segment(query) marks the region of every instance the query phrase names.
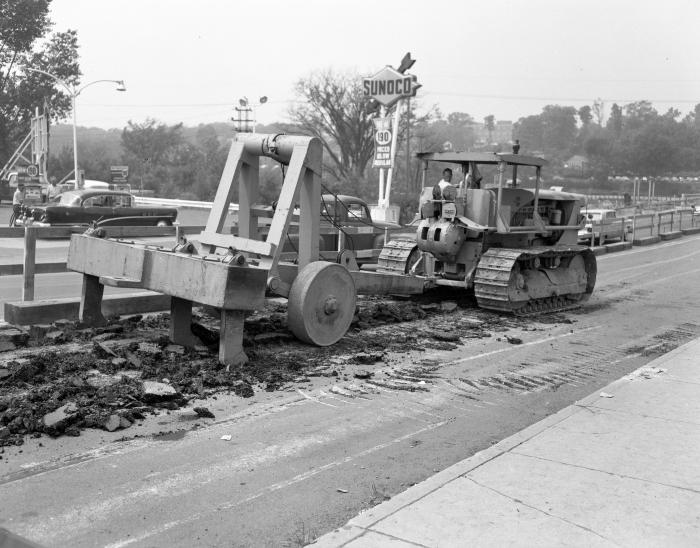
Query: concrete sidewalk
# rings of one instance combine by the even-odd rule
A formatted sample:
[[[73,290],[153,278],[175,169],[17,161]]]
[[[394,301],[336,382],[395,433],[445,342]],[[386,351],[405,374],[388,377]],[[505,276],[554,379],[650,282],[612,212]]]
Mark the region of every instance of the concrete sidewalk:
[[[451,467],[351,520],[347,525],[320,538],[313,547],[360,547],[569,546],[700,546],[700,338],[677,349],[556,414]]]

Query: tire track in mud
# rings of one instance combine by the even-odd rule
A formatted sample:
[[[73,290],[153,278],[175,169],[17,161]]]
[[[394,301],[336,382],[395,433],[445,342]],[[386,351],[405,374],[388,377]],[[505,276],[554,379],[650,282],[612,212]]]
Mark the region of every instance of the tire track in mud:
[[[586,334],[577,334],[565,345],[553,346],[548,349],[548,355],[537,359],[537,363],[522,361],[516,365],[511,365],[496,373],[489,373],[477,367],[466,374],[455,371],[447,363],[428,358],[419,360],[414,363],[396,367],[390,367],[378,372],[382,378],[368,380],[360,384],[354,383],[344,386],[340,384],[334,388],[335,392],[352,396],[361,392],[367,397],[386,391],[401,392],[426,392],[447,391],[473,401],[479,401],[502,392],[520,394],[559,389],[563,386],[581,386],[609,372],[627,360],[664,354],[700,335],[700,325],[690,322],[685,322],[675,325],[662,327],[660,332],[640,338],[621,346],[605,346],[587,347]],[[498,349],[502,352],[516,352],[523,347],[514,346]],[[474,361],[489,359],[491,352],[481,356],[474,356]],[[571,345],[582,345],[583,349],[571,351]],[[537,343],[550,339],[540,339]]]

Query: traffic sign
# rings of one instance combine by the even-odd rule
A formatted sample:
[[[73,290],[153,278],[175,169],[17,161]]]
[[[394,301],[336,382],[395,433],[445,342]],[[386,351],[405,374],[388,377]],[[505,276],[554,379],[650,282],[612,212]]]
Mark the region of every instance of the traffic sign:
[[[39,168],[37,165],[33,164],[28,166],[27,167],[27,174],[31,177],[37,177],[39,173]]]
[[[389,107],[402,98],[414,96],[417,90],[420,86],[417,82],[417,76],[403,74],[389,66],[387,66],[371,77],[363,79],[363,91],[365,96],[374,98],[383,105]]]
[[[388,168],[392,167],[391,146],[393,135],[391,129],[391,119],[390,117],[372,119],[375,126],[375,151],[373,167]]]
[[[128,183],[129,171],[129,166],[110,166],[110,181],[113,183]]]

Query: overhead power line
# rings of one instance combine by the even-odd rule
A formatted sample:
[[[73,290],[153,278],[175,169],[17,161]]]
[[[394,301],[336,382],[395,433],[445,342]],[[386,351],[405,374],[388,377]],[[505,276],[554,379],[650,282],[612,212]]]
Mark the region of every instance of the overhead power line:
[[[574,101],[578,102],[595,100],[597,97],[576,98],[572,97],[558,97],[524,96],[476,94],[442,91],[433,91],[422,95],[426,96],[436,95],[441,96],[452,96],[489,99],[518,100],[551,101]],[[669,103],[684,103],[693,104],[700,103],[700,97],[693,99],[662,99],[646,98],[642,99],[650,102]],[[620,98],[599,98],[606,102],[616,102],[625,103],[634,102],[642,100],[641,98],[628,99]]]

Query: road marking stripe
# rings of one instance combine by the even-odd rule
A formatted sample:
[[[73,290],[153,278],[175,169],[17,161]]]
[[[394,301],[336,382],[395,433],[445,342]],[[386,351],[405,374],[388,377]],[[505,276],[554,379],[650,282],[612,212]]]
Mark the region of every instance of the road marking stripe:
[[[587,328],[579,329],[574,332],[571,332],[552,336],[525,343],[491,351],[447,362],[445,365],[455,365],[506,352],[515,351],[521,348],[564,338],[594,330],[600,329],[604,326],[593,326]]]
[[[184,519],[169,522],[145,532],[140,535],[108,544],[104,548],[121,548],[144,540],[165,532],[174,527],[188,524],[198,520],[208,515],[232,509],[251,502],[263,496],[304,481],[332,468],[342,465],[408,439],[414,436],[439,428],[453,421],[455,419],[448,419],[427,426],[344,458],[315,468],[286,480],[270,485],[245,499],[218,506],[213,510],[205,512],[199,512]]]
[[[330,407],[337,408],[337,406],[326,402],[323,402],[309,395],[302,391],[302,390],[298,389],[297,392],[303,396],[305,398],[316,403]]]

